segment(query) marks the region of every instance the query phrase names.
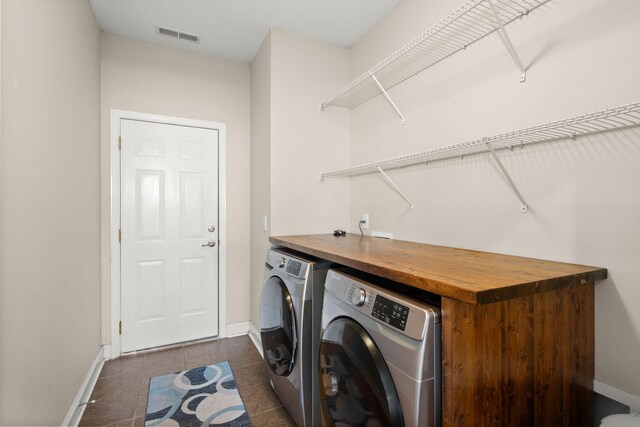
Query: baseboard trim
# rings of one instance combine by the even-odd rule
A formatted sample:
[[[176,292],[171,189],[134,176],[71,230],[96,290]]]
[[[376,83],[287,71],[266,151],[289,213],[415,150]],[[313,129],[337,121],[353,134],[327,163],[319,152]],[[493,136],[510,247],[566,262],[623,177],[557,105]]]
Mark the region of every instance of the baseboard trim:
[[[262,348],[260,336],[257,329],[253,324],[254,323],[249,323],[249,335],[250,339],[251,339],[261,355],[263,355],[263,350]]]
[[[601,382],[594,380],[594,391],[602,395],[621,403],[630,407],[632,413],[640,413],[640,397],[633,395]]]
[[[94,388],[102,368],[105,360],[104,353],[105,347],[101,346],[98,351],[96,356],[90,367],[84,380],[68,412],[61,425],[64,426],[78,426],[87,405],[80,406],[81,402],[85,402],[88,401]]]
[[[244,322],[240,322],[228,324],[227,323],[226,334],[227,337],[232,337],[236,336],[245,335],[249,333],[249,326],[250,322],[245,320]]]

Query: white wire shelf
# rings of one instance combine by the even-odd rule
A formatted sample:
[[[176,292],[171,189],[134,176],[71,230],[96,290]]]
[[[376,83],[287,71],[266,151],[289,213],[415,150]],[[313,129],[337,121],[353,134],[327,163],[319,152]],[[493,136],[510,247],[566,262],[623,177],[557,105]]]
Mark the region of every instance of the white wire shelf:
[[[496,153],[528,145],[567,139],[575,139],[579,137],[640,126],[640,101],[626,105],[586,114],[506,133],[416,153],[336,171],[321,173],[321,179],[330,178],[345,178],[379,172],[399,196],[403,198],[413,210],[413,205],[407,197],[393,182],[386,171],[420,165],[424,165],[432,162],[455,158],[463,158],[467,156],[489,153],[493,158],[521,203],[521,212],[527,212],[528,205]]]
[[[466,48],[477,41],[499,30],[503,41],[522,73],[520,80],[524,81],[524,69],[503,27],[551,0],[471,0],[419,36],[403,46],[391,55],[357,78],[338,92],[331,98],[321,104],[322,109],[328,106],[353,108],[382,93],[389,99],[386,90],[391,88],[429,67]],[[390,101],[397,111],[397,107]]]
[[[379,168],[385,171],[453,158],[457,158],[491,152],[489,145],[496,151],[512,149],[532,144],[564,139],[569,138],[574,139],[581,136],[632,127],[640,125],[640,102],[626,105],[586,114],[502,134],[416,153],[336,171],[322,173],[321,178],[344,178],[379,172]]]

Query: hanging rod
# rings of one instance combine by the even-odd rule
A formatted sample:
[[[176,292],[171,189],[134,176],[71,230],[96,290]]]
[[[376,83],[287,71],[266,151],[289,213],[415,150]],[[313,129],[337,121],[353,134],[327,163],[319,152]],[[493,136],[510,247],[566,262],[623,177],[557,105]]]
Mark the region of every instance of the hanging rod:
[[[371,78],[372,74],[376,76],[381,86],[387,90],[473,44],[496,31],[500,31],[501,37],[506,35],[504,28],[514,21],[526,15],[551,0],[470,0],[442,20],[361,75],[337,92],[334,96],[321,103],[321,108],[332,106],[353,108],[382,93],[381,88]],[[507,41],[503,40],[514,60],[520,63],[519,68],[524,72],[524,68],[507,36]]]

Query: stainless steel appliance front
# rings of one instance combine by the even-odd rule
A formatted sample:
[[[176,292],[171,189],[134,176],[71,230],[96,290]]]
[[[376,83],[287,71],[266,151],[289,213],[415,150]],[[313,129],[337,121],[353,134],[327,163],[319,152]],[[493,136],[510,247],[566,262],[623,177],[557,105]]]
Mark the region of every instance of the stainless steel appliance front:
[[[321,391],[320,396],[322,411],[326,425],[440,426],[440,362],[440,311],[438,307],[416,301],[336,270],[330,270],[326,278],[322,317],[322,333],[319,362]]]
[[[260,328],[264,359],[273,388],[287,410],[299,426],[320,426],[320,416],[318,400],[317,371],[321,305],[324,281],[330,264],[319,260],[307,259],[282,249],[271,249],[267,254],[260,310]]]

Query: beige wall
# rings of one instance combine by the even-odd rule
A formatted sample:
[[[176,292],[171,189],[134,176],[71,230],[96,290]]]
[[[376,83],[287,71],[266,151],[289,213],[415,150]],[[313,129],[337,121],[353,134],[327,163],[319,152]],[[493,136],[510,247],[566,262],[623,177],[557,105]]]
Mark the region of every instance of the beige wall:
[[[349,53],[347,49],[289,34],[279,30],[272,30],[253,65],[253,81],[260,81],[260,88],[253,88],[255,94],[264,98],[253,98],[252,102],[261,113],[262,129],[252,129],[253,139],[265,155],[269,155],[269,166],[259,153],[253,153],[252,172],[254,181],[262,181],[260,188],[253,188],[265,194],[252,194],[253,233],[256,240],[252,255],[252,307],[251,320],[254,326],[259,327],[259,300],[268,238],[262,230],[261,218],[269,208],[270,229],[269,235],[324,233],[348,226],[348,186],[342,182],[318,180],[322,170],[346,167],[349,162],[349,110],[320,110],[320,103],[338,87],[345,85],[349,79]],[[270,113],[268,125],[263,122],[267,114],[266,81],[269,81]],[[263,130],[271,132],[268,141],[260,134]],[[267,193],[270,199],[264,202]]]
[[[369,212],[372,230],[392,231],[397,239],[402,239],[608,267],[611,278],[596,285],[596,380],[640,397],[640,289],[638,285],[640,250],[640,153],[638,128],[565,142],[551,143],[503,154],[503,160],[530,206],[530,213],[520,214],[518,201],[488,156],[453,160],[390,173],[396,183],[416,205],[414,212],[377,176],[351,179],[350,230],[357,231],[357,216]],[[351,136],[351,163],[355,165],[465,141],[639,100],[640,3],[635,0],[595,0],[587,2],[551,2],[507,28],[528,70],[527,83],[519,84],[519,73],[495,34],[389,91],[407,119],[404,127],[381,96],[352,111]],[[404,0],[352,49],[352,78],[357,76],[446,15],[453,6],[447,1]]]
[[[219,122],[227,124],[227,323],[233,323],[250,320],[250,295],[248,257],[250,253],[250,176],[249,172],[250,154],[250,69],[248,65],[204,56],[102,33],[101,38],[101,63],[102,173],[102,333],[102,343],[110,343],[110,274],[109,270],[110,178],[110,110],[114,109]]]
[[[267,216],[268,229],[271,223],[270,196],[271,170],[271,149],[270,145],[271,139],[271,36],[267,35],[251,65],[251,321],[255,326],[259,326],[259,297],[263,282],[264,258],[269,245],[268,237],[270,232],[263,228],[263,216]]]
[[[348,223],[348,187],[343,183],[330,180],[320,181],[319,174],[323,171],[346,167],[349,163],[349,111],[342,109],[320,110],[320,103],[334,92],[336,87],[344,86],[349,80],[349,51],[343,48],[293,35],[279,30],[271,30],[272,71],[271,156],[271,210],[272,218],[271,235],[306,234],[331,232],[337,228],[345,228]]]
[[[0,425],[59,425],[63,420],[100,348],[100,249],[99,98],[100,94],[99,33],[89,1],[61,0],[50,2],[35,0],[2,0],[2,125],[0,170]]]

